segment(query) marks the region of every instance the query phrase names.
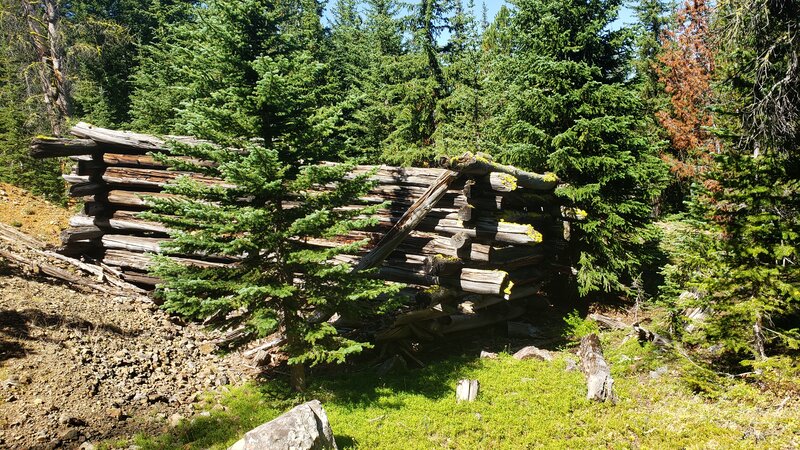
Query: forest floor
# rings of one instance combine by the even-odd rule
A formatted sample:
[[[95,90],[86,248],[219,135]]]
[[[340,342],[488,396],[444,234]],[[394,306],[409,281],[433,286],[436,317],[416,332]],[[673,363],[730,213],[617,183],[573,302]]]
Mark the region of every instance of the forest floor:
[[[151,303],[133,302],[124,297],[80,293],[60,284],[41,279],[24,278],[0,271],[0,448],[78,448],[84,441],[95,442],[142,433],[164,432],[170,424],[196,413],[195,404],[219,386],[241,384],[248,377],[246,364],[235,354],[220,356],[214,352],[213,336],[207,335],[199,325],[183,324],[171,318]]]
[[[605,448],[698,449],[800,449],[800,378],[789,381],[790,390],[769,389],[754,380],[731,378],[699,370],[678,353],[629,339],[627,331],[601,332],[604,350],[613,374],[618,403],[597,403],[586,399],[586,382],[580,371],[567,369],[577,361],[574,345],[553,349],[554,361],[516,360],[509,355],[521,344],[517,343],[494,359],[479,359],[480,346],[460,352],[454,347],[451,357],[428,360],[424,368],[411,368],[380,376],[374,368],[364,367],[352,373],[317,377],[304,395],[291,394],[281,382],[246,384],[208,398],[209,415],[185,422],[163,435],[143,434],[132,440],[106,443],[107,448],[125,448],[132,443],[142,449],[224,449],[250,429],[273,418],[297,404],[315,398],[323,403],[340,449],[520,449],[524,448],[589,449]],[[456,403],[455,388],[458,379],[477,379],[481,387],[476,401]],[[219,410],[218,403],[229,409]]]
[[[370,363],[314,372],[310,389],[301,395],[290,392],[281,380],[255,380],[253,370],[239,355],[215,353],[212,336],[196,325],[180,323],[151,304],[107,295],[80,293],[58,283],[4,272],[0,263],[0,448],[224,449],[250,429],[307,400],[317,397],[325,406],[340,448],[388,449],[443,448],[455,449],[578,448],[800,448],[800,378],[765,378],[730,377],[698,368],[679,351],[640,344],[625,331],[601,332],[601,338],[615,381],[618,404],[598,404],[585,399],[585,381],[580,371],[566,370],[576,362],[575,341],[562,338],[564,323],[554,327],[551,317],[537,319],[557,337],[543,340],[508,340],[499,330],[486,330],[471,341],[440,342],[430,352],[418,354],[425,367],[400,367],[383,375]],[[0,220],[54,244],[71,213],[6,185],[0,185]],[[480,381],[480,393],[474,403],[455,403],[455,384],[464,377]],[[519,348],[531,344],[552,350],[554,361],[517,361],[509,355]],[[624,304],[610,311],[629,324],[633,322]],[[479,359],[481,349],[500,353],[497,359]],[[643,313],[658,318],[658,309]]]
[[[182,418],[199,412],[194,407],[206,394],[227,385],[239,385],[252,376],[247,363],[235,354],[220,356],[213,342],[217,337],[204,331],[200,325],[182,323],[163,312],[150,302],[112,295],[78,292],[63,284],[39,277],[22,276],[6,267],[0,259],[0,448],[23,449],[89,447],[89,443],[148,432],[163,432]],[[59,234],[68,224],[72,211],[41,199],[11,185],[0,184],[0,222],[10,225],[55,247],[59,242]]]

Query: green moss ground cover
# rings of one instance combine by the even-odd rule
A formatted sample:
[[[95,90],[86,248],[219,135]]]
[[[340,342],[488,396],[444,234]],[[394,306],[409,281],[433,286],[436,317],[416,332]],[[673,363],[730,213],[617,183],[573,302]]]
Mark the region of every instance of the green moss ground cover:
[[[800,417],[795,396],[760,390],[754,384],[703,373],[682,358],[613,334],[604,336],[605,352],[611,363],[619,400],[617,405],[592,403],[585,399],[585,380],[579,371],[565,371],[566,358],[575,358],[568,351],[558,352],[555,362],[518,361],[505,354],[494,360],[457,357],[431,364],[425,368],[379,377],[372,372],[353,373],[316,381],[304,396],[293,395],[280,383],[236,387],[219,397],[209,399],[210,417],[199,416],[160,436],[139,436],[133,441],[143,449],[175,449],[226,448],[248,430],[307,399],[320,398],[327,411],[340,448],[395,449],[640,448],[797,448],[800,444]],[[456,380],[463,378],[479,379],[481,387],[477,402],[456,404],[454,396]],[[655,378],[650,371],[662,372]]]

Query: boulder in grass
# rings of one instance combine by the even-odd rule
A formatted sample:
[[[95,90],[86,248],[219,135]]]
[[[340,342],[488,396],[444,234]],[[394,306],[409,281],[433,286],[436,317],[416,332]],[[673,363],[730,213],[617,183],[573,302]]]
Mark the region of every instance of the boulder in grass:
[[[318,400],[313,400],[296,407],[284,414],[247,432],[244,437],[227,450],[337,450],[332,430],[325,411]]]
[[[553,357],[550,352],[546,350],[540,349],[534,346],[526,346],[521,349],[514,354],[513,358],[520,360],[531,359],[536,359],[546,361],[552,361]]]

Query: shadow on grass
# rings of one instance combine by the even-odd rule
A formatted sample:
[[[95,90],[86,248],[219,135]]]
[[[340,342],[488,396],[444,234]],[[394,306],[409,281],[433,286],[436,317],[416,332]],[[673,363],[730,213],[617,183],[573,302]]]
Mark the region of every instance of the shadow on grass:
[[[219,400],[225,409],[212,409],[210,417],[197,416],[158,436],[139,436],[134,441],[142,450],[153,449],[183,449],[224,448],[242,437],[247,431],[278,416],[299,404],[316,398],[323,403],[356,408],[378,407],[396,409],[403,408],[403,402],[393,400],[399,394],[415,394],[434,399],[452,395],[456,380],[469,367],[474,358],[461,356],[441,361],[421,369],[406,370],[381,377],[373,370],[337,374],[313,379],[309,389],[301,394],[292,392],[284,380],[271,380],[232,389]],[[352,436],[336,435],[337,444],[341,448],[353,448],[358,444]]]

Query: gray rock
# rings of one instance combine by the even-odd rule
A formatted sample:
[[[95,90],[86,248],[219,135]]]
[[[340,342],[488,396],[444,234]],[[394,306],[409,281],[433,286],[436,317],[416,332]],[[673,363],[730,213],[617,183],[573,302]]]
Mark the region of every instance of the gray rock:
[[[73,428],[72,428],[62,433],[62,434],[60,438],[64,441],[70,441],[78,439],[80,435],[80,433],[77,429]]]
[[[552,361],[553,358],[549,351],[538,348],[534,346],[526,346],[516,352],[513,356],[514,358],[519,360],[532,359],[536,359],[546,361]]]
[[[485,359],[494,359],[498,358],[498,354],[493,352],[484,351],[480,351],[480,358]]]
[[[184,418],[185,417],[180,414],[176,413],[169,416],[168,421],[170,427],[175,427],[179,425],[183,420]]]
[[[261,425],[245,434],[244,438],[239,441],[229,448],[229,450],[259,450],[263,449],[288,450],[336,450],[337,448],[327,416],[319,400],[313,400],[296,407],[286,413],[271,421]]]

